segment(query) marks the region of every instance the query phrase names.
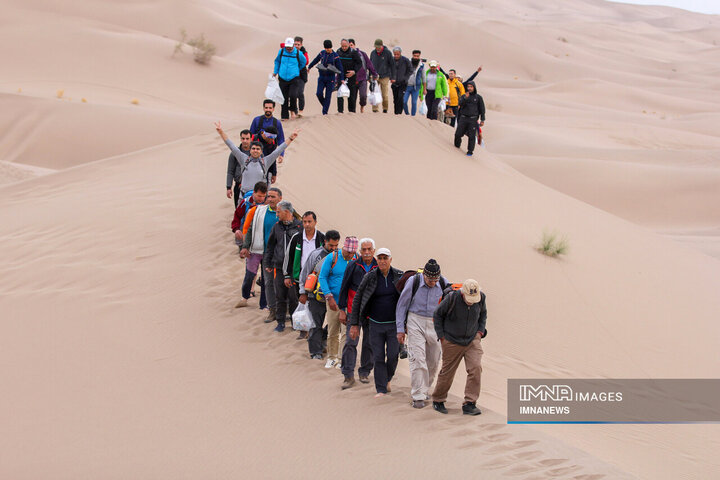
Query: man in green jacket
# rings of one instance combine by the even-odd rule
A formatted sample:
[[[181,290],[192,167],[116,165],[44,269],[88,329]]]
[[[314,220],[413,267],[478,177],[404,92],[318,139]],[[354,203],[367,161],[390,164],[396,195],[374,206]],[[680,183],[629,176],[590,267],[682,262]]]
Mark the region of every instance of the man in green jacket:
[[[420,94],[420,100],[424,98],[428,109],[427,118],[433,120],[438,120],[438,105],[442,99],[448,100],[449,90],[447,80],[444,74],[438,70],[438,62],[432,59],[429,63],[429,69],[425,74]]]

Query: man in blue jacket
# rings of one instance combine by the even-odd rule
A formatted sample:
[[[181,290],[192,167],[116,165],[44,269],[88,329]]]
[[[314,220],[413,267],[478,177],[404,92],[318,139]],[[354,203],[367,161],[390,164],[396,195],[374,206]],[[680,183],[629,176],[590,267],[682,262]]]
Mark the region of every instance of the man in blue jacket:
[[[334,52],[331,40],[325,40],[323,44],[324,50],[320,52],[308,66],[308,71],[316,65],[319,72],[318,83],[316,94],[318,99],[322,106],[322,110],[323,116],[327,114],[330,106],[332,95],[337,76],[340,75],[341,79],[344,75],[343,66],[338,54]]]
[[[293,37],[288,37],[285,41],[283,49],[282,47],[275,58],[273,75],[278,77],[279,85],[285,100],[282,106],[281,113],[281,119],[289,119],[291,114],[294,119],[297,114],[297,100],[299,95],[300,79],[300,71],[306,66],[306,59],[304,54],[294,47],[294,41]]]

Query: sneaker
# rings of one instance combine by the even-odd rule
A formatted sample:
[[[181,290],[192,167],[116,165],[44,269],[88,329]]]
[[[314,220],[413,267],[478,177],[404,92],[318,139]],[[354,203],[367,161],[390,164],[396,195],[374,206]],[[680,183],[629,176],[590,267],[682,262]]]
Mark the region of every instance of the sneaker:
[[[420,409],[425,407],[425,402],[422,400],[413,400],[412,404],[413,408]]]
[[[467,152],[466,156],[473,156],[473,152]]]
[[[264,321],[264,323],[271,323],[276,321],[276,309],[274,308],[269,308],[268,311],[268,315]]]
[[[448,412],[444,404],[444,402],[437,402],[433,401],[433,409],[437,411],[442,414],[447,414]]]
[[[312,359],[322,360],[323,358],[324,357],[320,354],[314,354],[309,357]]]
[[[244,298],[242,298],[236,303],[235,308],[239,308],[246,307],[248,304],[248,300]]]
[[[283,324],[279,324],[275,327],[274,331],[279,333],[284,332],[285,328],[285,325]]]
[[[481,414],[481,410],[477,408],[475,403],[473,402],[467,402],[462,405],[462,411],[464,415],[473,415],[473,416]]]
[[[383,113],[388,113],[388,110],[387,109],[383,109]]]
[[[336,364],[335,363],[335,367],[336,369],[340,369],[342,368],[342,364],[341,361],[338,360]]]
[[[337,360],[330,358],[328,358],[325,365],[325,368],[329,369],[335,366],[337,362]]]
[[[345,377],[345,379],[341,387],[342,391],[352,387],[355,383],[355,381],[354,377]]]
[[[359,377],[359,381],[362,383],[366,384],[370,383],[369,377],[367,376],[360,375]]]
[[[308,337],[308,332],[304,331],[300,331],[300,332],[297,338],[295,339],[298,340],[307,339]]]

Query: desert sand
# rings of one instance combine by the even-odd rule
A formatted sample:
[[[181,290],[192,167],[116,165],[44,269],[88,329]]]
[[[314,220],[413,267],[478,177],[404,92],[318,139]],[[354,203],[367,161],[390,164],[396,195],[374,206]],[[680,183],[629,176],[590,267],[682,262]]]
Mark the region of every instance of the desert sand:
[[[7,1],[3,5],[0,46],[3,61],[0,120],[0,401],[0,478],[451,478],[694,479],[720,476],[718,425],[507,425],[507,378],[720,378],[720,88],[720,18],[670,8],[625,5],[593,0],[434,3],[410,0],[382,3],[283,1],[271,4],[248,2]],[[285,124],[303,130],[280,167],[278,185],[299,210],[316,210],[320,229],[373,238],[394,252],[393,266],[413,269],[434,256],[450,279],[478,278],[488,297],[488,337],[484,341],[481,417],[460,416],[464,376],[457,374],[447,416],[410,408],[408,364],[403,359],[390,396],[377,400],[370,385],[340,391],[342,375],[306,358],[307,345],[264,324],[254,299],[248,309],[234,310],[244,270],[229,230],[233,207],[224,190],[227,151],[211,125],[221,119],[234,140],[258,113],[278,43],[299,33],[313,55],[325,40],[353,36],[366,52],[377,37],[408,52],[415,48],[465,77],[482,64],[477,83],[488,107],[484,148],[469,159],[452,146],[450,127],[423,118],[366,113],[322,116],[314,94],[317,73],[310,73],[305,118]],[[202,32],[219,50],[208,66],[196,65],[189,50],[172,55],[182,26],[192,36]],[[545,229],[568,237],[570,253],[556,260],[541,255],[534,249]],[[358,142],[345,143],[349,131]]]

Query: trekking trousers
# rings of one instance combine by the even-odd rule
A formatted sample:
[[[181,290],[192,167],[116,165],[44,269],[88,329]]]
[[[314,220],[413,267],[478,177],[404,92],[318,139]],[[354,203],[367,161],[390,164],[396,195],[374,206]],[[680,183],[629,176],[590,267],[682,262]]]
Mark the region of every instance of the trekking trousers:
[[[344,345],[346,336],[339,318],[340,309],[334,311],[327,307],[325,317],[325,321],[328,327],[327,354],[328,358],[338,360],[340,351],[340,345]]]
[[[267,302],[268,307],[272,309],[276,307],[276,298],[274,284],[274,277],[275,275],[274,270],[268,273],[265,269],[265,265],[261,264],[263,280],[265,289],[265,294]]]
[[[403,102],[406,88],[408,84],[396,82],[390,86],[393,93],[393,98],[394,114],[398,115],[403,113]]]
[[[370,336],[374,360],[374,374],[376,393],[387,393],[387,384],[392,380],[398,364],[399,344],[397,338],[396,322],[386,323],[377,323],[370,321]]]
[[[346,325],[346,341],[343,347],[342,358],[342,372],[345,377],[354,377],[354,372],[357,359],[357,349],[360,338],[354,340],[349,336],[350,325]],[[362,346],[360,364],[358,371],[358,376],[369,376],[374,367],[372,348],[370,342],[369,327],[366,323],[361,326],[362,334]]]
[[[438,107],[440,100],[439,98],[435,98],[435,90],[429,90],[425,92],[425,99],[428,110],[427,114],[427,118],[433,120],[438,120]]]
[[[468,153],[473,153],[475,147],[477,132],[477,117],[460,116],[458,119],[454,139],[454,145],[459,148],[461,145],[462,137],[466,135],[468,138]]]
[[[318,84],[317,88],[316,95],[319,101],[322,106],[322,114],[325,115],[328,113],[330,107],[334,83],[334,76],[319,76],[318,80]]]
[[[409,364],[411,379],[411,395],[413,400],[426,400],[438,369],[442,351],[434,326],[433,317],[425,317],[409,312],[407,320],[407,344]]]
[[[464,397],[465,402],[476,402],[479,396],[481,385],[481,359],[483,352],[479,336],[476,336],[469,345],[465,346],[459,345],[446,340],[442,346],[442,367],[438,376],[436,387],[432,395],[433,402],[442,402],[446,401],[448,392],[452,384],[457,369],[462,358],[464,358],[467,375]]]
[[[408,85],[405,90],[403,102],[403,108],[406,115],[410,114],[413,116],[415,116],[417,112],[417,103],[419,91],[417,87],[413,85]],[[410,97],[411,99],[411,113],[409,113],[407,102]]]
[[[276,272],[274,287],[276,302],[276,319],[279,325],[285,325],[286,319],[286,313],[292,314],[297,307],[298,303],[295,287],[291,285],[291,287],[286,287],[284,281],[284,277],[280,272],[282,267],[276,268]]]
[[[326,304],[318,301],[310,293],[307,301],[307,305],[313,319],[313,325],[309,331],[308,340],[308,346],[310,355],[322,355],[323,347],[323,324],[326,311]]]
[[[355,80],[355,76],[346,79],[346,84],[350,90],[350,94],[347,98],[348,102],[348,111],[354,113],[356,110],[356,105],[358,90],[358,86]],[[339,114],[344,112],[344,97],[337,95],[337,106]]]
[[[305,107],[305,98],[304,93],[306,82],[301,79],[299,79],[298,84],[298,107],[299,111],[303,111]]]
[[[383,78],[379,78],[377,82],[380,86],[383,99],[382,103],[382,107],[384,111],[388,111],[389,101],[389,90],[390,80],[388,76]],[[374,113],[378,111],[378,105],[374,105],[372,108]]]
[[[298,85],[301,81],[299,76],[289,80],[285,80],[279,77],[278,78],[281,91],[284,97],[284,102],[281,109],[281,119],[290,119],[289,111],[297,113],[297,99],[299,94]]]

